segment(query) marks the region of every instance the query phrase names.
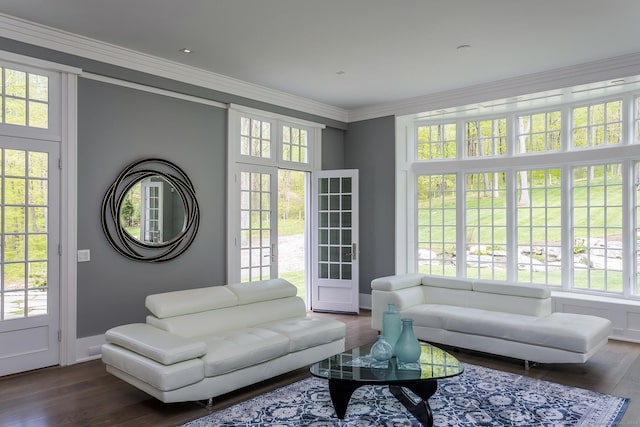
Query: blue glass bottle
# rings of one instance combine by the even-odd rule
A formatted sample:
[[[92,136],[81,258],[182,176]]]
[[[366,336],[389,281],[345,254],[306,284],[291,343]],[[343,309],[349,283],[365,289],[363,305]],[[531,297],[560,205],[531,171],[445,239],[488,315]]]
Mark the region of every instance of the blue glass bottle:
[[[392,346],[392,352],[393,356],[396,356],[396,349],[395,351],[396,344],[401,332],[401,324],[400,313],[395,310],[394,304],[388,304],[388,310],[383,313],[382,322],[382,334],[387,342]]]
[[[413,331],[413,319],[403,318],[402,320],[402,332],[396,344],[396,355],[398,362],[407,363],[414,363],[419,360],[421,352],[421,346]]]

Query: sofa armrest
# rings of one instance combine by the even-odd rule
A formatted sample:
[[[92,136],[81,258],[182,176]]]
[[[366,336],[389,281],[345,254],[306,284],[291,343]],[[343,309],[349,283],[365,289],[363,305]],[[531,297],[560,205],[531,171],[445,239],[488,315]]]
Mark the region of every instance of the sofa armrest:
[[[373,290],[386,291],[393,291],[415,286],[418,286],[422,284],[423,274],[403,274],[399,275],[395,275],[377,278],[371,281],[371,287]]]
[[[105,338],[107,342],[126,348],[134,352],[149,358],[164,365],[169,365],[203,356],[206,352],[207,348],[205,343],[171,333],[143,323],[137,323],[119,326],[108,330],[105,334]]]
[[[423,286],[416,286],[392,291],[372,290],[372,309],[371,314],[372,328],[379,331],[382,331],[382,315],[388,308],[388,304],[394,304],[396,310],[401,312],[417,305],[424,303],[424,297]]]

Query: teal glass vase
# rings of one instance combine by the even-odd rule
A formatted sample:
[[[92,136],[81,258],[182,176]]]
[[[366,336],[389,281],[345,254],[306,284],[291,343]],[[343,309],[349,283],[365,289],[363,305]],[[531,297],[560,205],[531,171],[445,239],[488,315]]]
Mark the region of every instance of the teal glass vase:
[[[416,337],[413,330],[413,319],[404,318],[401,319],[402,325],[402,331],[396,343],[396,356],[398,361],[404,363],[414,363],[419,360],[421,353],[421,348],[420,343]]]
[[[387,342],[392,346],[392,352],[393,356],[396,356],[396,349],[395,351],[396,344],[401,332],[401,320],[400,313],[395,310],[394,304],[388,304],[388,310],[383,313],[382,322],[382,334]]]
[[[370,352],[371,356],[378,361],[387,361],[392,358],[392,347],[385,339],[383,335],[379,335],[377,341],[372,345]]]

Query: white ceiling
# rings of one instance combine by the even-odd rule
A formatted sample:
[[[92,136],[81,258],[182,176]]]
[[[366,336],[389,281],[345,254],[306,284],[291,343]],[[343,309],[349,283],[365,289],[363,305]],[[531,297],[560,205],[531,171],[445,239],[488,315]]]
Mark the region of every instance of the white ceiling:
[[[395,102],[416,97],[640,52],[640,0],[263,0],[0,0],[0,13],[9,15],[176,62],[348,110]],[[178,51],[186,46],[195,52],[186,56]],[[461,45],[471,45],[462,51],[455,49]]]

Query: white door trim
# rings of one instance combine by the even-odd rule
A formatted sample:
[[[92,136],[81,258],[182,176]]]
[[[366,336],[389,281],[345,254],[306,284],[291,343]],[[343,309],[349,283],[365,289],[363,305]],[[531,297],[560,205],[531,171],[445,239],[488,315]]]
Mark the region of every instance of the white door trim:
[[[61,161],[61,195],[60,202],[61,206],[60,235],[61,253],[60,266],[60,311],[61,343],[60,365],[64,366],[77,362],[76,348],[77,344],[77,237],[77,96],[77,74],[62,74],[62,93],[61,112],[62,120]]]

